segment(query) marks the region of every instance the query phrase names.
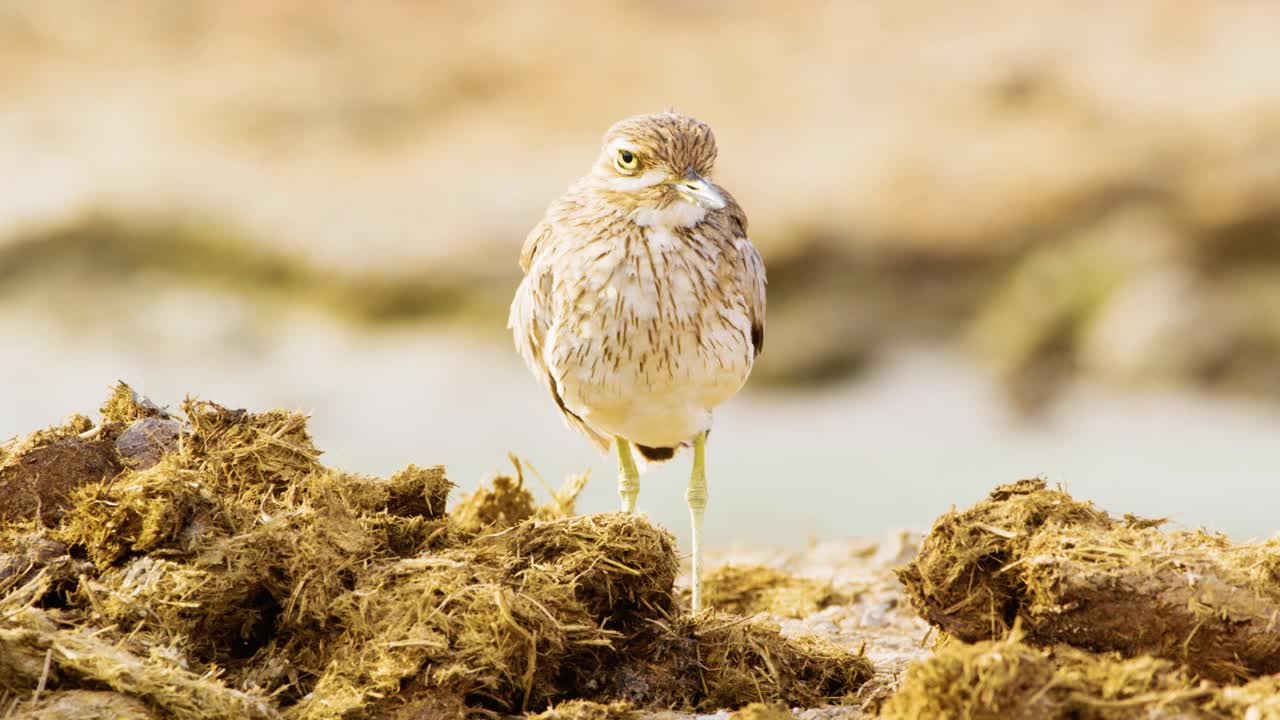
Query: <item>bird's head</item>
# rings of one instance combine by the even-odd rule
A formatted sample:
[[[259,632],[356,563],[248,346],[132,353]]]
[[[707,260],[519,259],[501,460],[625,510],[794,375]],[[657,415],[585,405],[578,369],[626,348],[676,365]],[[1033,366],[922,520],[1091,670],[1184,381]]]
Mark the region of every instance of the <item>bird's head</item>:
[[[717,154],[716,142],[709,126],[699,120],[673,112],[628,117],[614,125],[605,133],[602,152],[592,172],[593,183],[610,198],[611,202],[635,213],[659,212],[701,217],[708,211],[725,208],[728,202],[725,192],[709,180]]]

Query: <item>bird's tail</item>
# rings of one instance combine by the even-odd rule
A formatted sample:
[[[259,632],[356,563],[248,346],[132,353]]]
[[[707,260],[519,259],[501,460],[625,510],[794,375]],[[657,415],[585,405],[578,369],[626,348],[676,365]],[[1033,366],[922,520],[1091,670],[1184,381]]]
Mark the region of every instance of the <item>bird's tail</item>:
[[[676,447],[654,447],[637,444],[635,444],[636,449],[645,460],[652,462],[661,462],[669,460],[673,458],[676,451]]]

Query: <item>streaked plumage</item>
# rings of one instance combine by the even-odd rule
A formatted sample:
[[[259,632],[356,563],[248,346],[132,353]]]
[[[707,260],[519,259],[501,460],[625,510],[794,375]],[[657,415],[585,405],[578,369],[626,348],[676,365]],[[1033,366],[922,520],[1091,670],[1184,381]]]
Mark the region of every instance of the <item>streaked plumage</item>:
[[[718,152],[709,126],[675,112],[634,117],[615,124],[605,135],[603,152],[593,169],[552,204],[524,243],[520,264],[526,274],[515,295],[509,319],[516,346],[535,376],[549,389],[567,422],[605,450],[616,440],[624,476],[624,506],[629,509],[625,490],[630,452],[623,441],[631,441],[649,459],[668,459],[678,447],[701,439],[711,427],[711,412],[743,386],[763,345],[765,317],[765,271],[760,256],[747,237],[747,217],[730,195],[708,181]]]

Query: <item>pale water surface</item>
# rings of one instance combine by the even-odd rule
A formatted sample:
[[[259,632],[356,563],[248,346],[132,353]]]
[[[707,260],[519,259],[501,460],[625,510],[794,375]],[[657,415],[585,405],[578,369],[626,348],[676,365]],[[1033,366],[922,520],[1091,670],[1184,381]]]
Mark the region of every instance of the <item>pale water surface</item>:
[[[812,538],[875,536],[899,528],[924,529],[948,507],[970,505],[997,484],[1039,474],[1108,510],[1171,517],[1183,526],[1219,529],[1241,538],[1268,536],[1276,530],[1280,493],[1280,409],[1177,391],[1131,392],[1095,386],[1075,386],[1049,416],[1031,424],[1008,412],[988,377],[954,357],[934,352],[906,352],[863,381],[802,392],[744,394],[720,410],[709,447],[710,500],[706,531],[710,546],[737,544],[797,547]],[[495,472],[509,470],[506,453],[513,450],[533,463],[553,486],[570,473],[590,467],[593,479],[578,507],[589,512],[615,508],[613,463],[563,426],[544,390],[528,374],[509,345],[450,330],[357,334],[320,321],[280,323],[268,335],[245,334],[235,327],[195,321],[192,337],[173,336],[149,346],[108,330],[70,333],[29,313],[0,315],[0,337],[9,339],[0,355],[0,439],[56,422],[71,412],[91,412],[119,377],[163,404],[176,405],[186,393],[249,409],[285,407],[312,413],[311,428],[328,464],[370,474],[387,474],[409,463],[444,464],[463,491]],[[683,497],[689,458],[685,455],[645,473],[638,507],[687,542],[687,519]],[[151,319],[167,328],[179,326],[168,318]]]

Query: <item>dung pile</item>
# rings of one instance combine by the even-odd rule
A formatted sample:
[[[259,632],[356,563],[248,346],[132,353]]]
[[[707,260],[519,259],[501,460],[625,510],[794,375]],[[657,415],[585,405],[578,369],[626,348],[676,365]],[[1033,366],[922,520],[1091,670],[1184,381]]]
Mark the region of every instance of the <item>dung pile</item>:
[[[726,564],[712,570],[703,578],[705,600],[708,606],[729,612],[745,615],[765,613],[781,617],[802,618],[827,607],[848,602],[850,597],[836,589],[832,583],[793,575],[768,566],[751,564]]]
[[[498,476],[492,479],[490,487],[482,487],[463,497],[451,514],[455,525],[470,532],[491,532],[509,528],[529,519],[552,519],[571,516],[575,513],[576,500],[587,484],[589,473],[570,477],[560,489],[554,490],[544,485],[552,497],[551,502],[540,506],[535,504],[531,493],[525,488],[524,463],[514,455],[508,455],[516,472],[516,477]]]
[[[1280,681],[1267,677],[1239,687],[1223,687],[1208,681],[1197,681],[1173,662],[1145,656],[1126,660],[1115,654],[1093,654],[1064,644],[1042,650],[1024,643],[1015,632],[1003,641],[985,641],[970,645],[957,642],[945,644],[931,658],[910,668],[902,688],[880,709],[883,720],[965,720],[977,718],[1005,718],[1017,720],[1123,720],[1142,717],[1148,720],[1225,720],[1229,718],[1280,718]]]
[[[1117,519],[1036,479],[997,487],[986,500],[965,511],[946,514],[937,521],[916,559],[899,573],[914,607],[929,621],[959,640],[970,642],[1004,638],[1016,624],[1029,643],[1045,647],[1060,643],[1098,652],[1115,652],[1130,659],[1148,655],[1178,663],[1195,677],[1230,683],[1280,671],[1280,541],[1242,545],[1208,532],[1162,532],[1158,522],[1128,515]]]
[[[31,717],[416,718],[541,711],[579,698],[609,703],[618,717],[633,708],[714,709],[761,701],[811,706],[849,698],[872,674],[865,658],[817,640],[784,638],[774,626],[716,613],[683,615],[672,589],[679,568],[671,535],[632,515],[572,516],[573,499],[585,478],[568,485],[549,506],[533,507],[520,470],[467,499],[451,517],[445,507],[451,485],[441,469],[410,466],[385,481],[323,468],[300,415],[279,411],[252,413],[188,399],[177,418],[119,386],[103,409],[99,425],[82,418],[27,438],[0,453],[0,458],[0,688],[0,706]]]

